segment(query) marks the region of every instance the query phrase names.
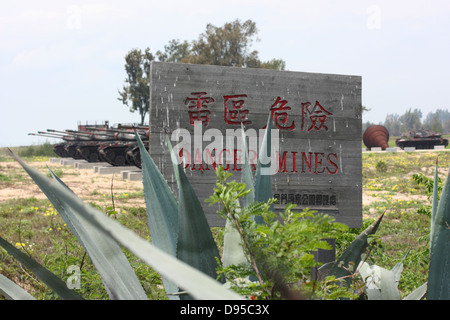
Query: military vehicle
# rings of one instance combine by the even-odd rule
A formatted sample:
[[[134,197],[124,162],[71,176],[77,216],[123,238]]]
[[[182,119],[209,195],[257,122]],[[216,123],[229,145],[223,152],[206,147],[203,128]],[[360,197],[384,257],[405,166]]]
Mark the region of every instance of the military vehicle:
[[[141,159],[139,146],[137,144],[135,145],[130,147],[127,151],[127,161],[134,164],[136,167],[141,168],[142,168],[142,164]],[[143,143],[146,149],[148,149],[149,144],[148,139],[147,141],[143,141]]]
[[[135,130],[143,142],[148,145],[149,132],[148,127],[119,124],[117,128],[103,127],[91,127],[87,125],[82,127],[81,130],[67,130],[61,131],[47,128],[47,132],[40,131],[36,134],[30,133],[30,135],[36,135],[62,139],[64,142],[58,143],[53,145],[53,149],[56,154],[61,157],[70,157],[74,159],[83,159],[89,162],[106,162],[114,166],[136,166],[140,167],[140,157],[139,150],[135,136]]]
[[[415,149],[434,149],[435,146],[442,146],[446,147],[448,144],[448,139],[442,138],[441,134],[432,131],[418,130],[416,131],[411,131],[396,140],[396,145],[402,149],[409,147],[415,147]]]

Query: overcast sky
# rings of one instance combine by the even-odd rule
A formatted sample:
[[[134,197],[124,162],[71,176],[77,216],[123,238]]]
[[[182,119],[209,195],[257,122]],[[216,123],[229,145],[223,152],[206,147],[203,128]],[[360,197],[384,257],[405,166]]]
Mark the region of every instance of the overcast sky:
[[[450,0],[371,1],[295,0],[243,0],[213,1],[209,0],[91,1],[10,1],[0,0],[0,147],[43,143],[47,139],[28,136],[28,133],[49,129],[75,129],[79,121],[93,123],[108,120],[112,123],[140,121],[139,114],[130,112],[117,98],[126,76],[124,69],[124,57],[130,49],[150,47],[153,54],[173,39],[193,41],[205,30],[208,22],[220,27],[226,22],[251,19],[257,24],[259,40],[251,48],[259,51],[260,60],[284,59],[287,71],[295,71],[357,75],[362,76],[362,104],[372,110],[363,115],[363,121],[383,122],[388,113],[402,114],[409,108],[420,108],[423,114],[450,107],[448,100],[450,65]]]

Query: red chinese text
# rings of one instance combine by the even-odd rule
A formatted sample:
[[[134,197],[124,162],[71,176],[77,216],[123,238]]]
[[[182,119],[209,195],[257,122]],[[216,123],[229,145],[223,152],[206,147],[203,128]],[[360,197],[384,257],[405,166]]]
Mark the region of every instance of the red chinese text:
[[[316,101],[314,106],[310,110],[311,104],[310,102],[302,103],[302,126],[301,130],[305,132],[305,127],[307,120],[305,120],[308,116],[310,125],[307,131],[313,130],[318,131],[321,129],[328,131],[328,127],[326,125],[327,117],[333,114],[328,111],[323,107],[322,107],[318,101]]]
[[[283,100],[279,97],[278,96],[275,102],[271,107],[272,117],[275,121],[275,125],[276,125],[278,129],[282,129],[291,131],[295,129],[295,123],[293,120],[290,125],[286,125],[288,115],[286,111],[291,110],[290,106],[286,106],[287,102],[286,100]]]
[[[248,125],[252,123],[248,118],[249,110],[244,108],[245,101],[243,98],[247,97],[246,93],[241,95],[230,95],[224,96],[224,104],[225,110],[224,114],[225,124],[239,124],[243,123],[244,125]]]
[[[189,111],[190,124],[193,125],[195,121],[201,121],[204,126],[209,126],[210,117],[209,116],[211,112],[208,108],[208,104],[215,101],[213,98],[206,96],[206,92],[194,92],[190,94],[195,97],[190,98],[186,98],[185,103],[189,107]]]

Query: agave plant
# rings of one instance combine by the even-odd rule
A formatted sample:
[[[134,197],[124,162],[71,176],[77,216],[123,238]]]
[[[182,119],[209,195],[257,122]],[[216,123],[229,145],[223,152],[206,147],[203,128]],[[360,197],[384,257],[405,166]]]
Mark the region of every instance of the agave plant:
[[[224,236],[223,260],[220,260],[219,252],[206,219],[202,206],[182,167],[178,162],[168,137],[166,139],[171,157],[178,189],[178,203],[175,196],[141,141],[138,135],[136,135],[141,155],[144,191],[150,232],[152,243],[157,247],[167,252],[188,264],[222,283],[226,280],[217,276],[216,270],[223,262],[224,266],[245,263],[246,259],[240,242],[240,238],[235,229],[231,228],[227,219]],[[268,164],[262,164],[260,159],[266,155],[271,146],[270,141],[271,119],[269,116],[257,166],[256,183],[254,183],[248,158],[248,152],[244,152],[245,160],[242,171],[242,180],[250,191],[245,200],[245,206],[256,201],[267,201],[271,195],[271,178],[263,175],[260,171]],[[179,288],[163,276],[163,280],[167,294],[173,299],[190,297],[183,294],[179,295],[176,293],[186,288]],[[245,133],[241,126],[243,145],[243,150],[247,151]]]
[[[103,213],[83,202],[50,170],[51,179],[30,167],[17,156],[10,152],[46,195],[91,258],[99,273],[111,299],[147,299],[146,295],[133,270],[121,249],[125,248],[160,273],[169,299],[242,299],[243,297],[223,287],[224,279],[219,277],[216,272],[218,266],[236,265],[247,262],[238,233],[226,222],[222,260],[219,259],[219,254],[201,205],[181,166],[178,162],[167,138],[178,188],[178,197],[175,196],[145,148],[140,137],[136,135],[141,154],[144,192],[150,233],[152,242],[148,242]],[[394,299],[399,298],[397,287],[402,268],[400,261],[391,271],[361,262],[361,256],[368,244],[368,237],[375,233],[382,220],[383,214],[374,223],[361,233],[336,262],[325,265],[318,269],[321,277],[329,275],[349,281],[351,273],[358,270],[365,280],[369,298]],[[422,299],[428,290],[428,299],[449,299],[450,272],[449,267],[449,233],[450,210],[448,202],[450,195],[449,177],[448,176],[439,203],[437,199],[437,165],[431,224],[431,258],[428,282],[404,299]],[[254,180],[248,158],[248,153],[244,152],[245,162],[242,169],[242,181],[248,189],[244,198],[244,208],[255,202],[267,202],[271,197],[271,177],[261,173],[271,164],[261,160],[270,150],[270,134],[271,122],[270,116],[258,160],[256,175]],[[34,273],[63,299],[83,299],[76,292],[68,288],[64,282],[35,261],[0,237],[0,245]],[[34,299],[29,294],[0,274],[0,293],[11,299]],[[243,150],[247,150],[244,131],[242,127]],[[255,216],[255,221],[262,222],[261,217]]]
[[[13,156],[22,166],[45,194],[89,255],[101,276],[103,283],[111,299],[143,300],[147,298],[143,289],[121,248],[125,248],[161,274],[170,289],[170,285],[183,288],[192,297],[198,299],[242,299],[243,297],[223,287],[221,283],[198,269],[176,258],[170,250],[166,250],[161,243],[162,236],[154,236],[161,241],[158,246],[139,237],[133,232],[107,216],[102,212],[85,203],[79,198],[49,169],[52,174],[53,178],[51,179],[26,164],[22,159],[11,152]],[[42,266],[0,237],[0,244],[3,248],[31,270],[63,299],[83,299],[77,293],[67,287],[64,282]],[[2,276],[0,280],[0,293],[9,298],[15,298],[24,299],[32,297],[11,281]],[[149,171],[143,175],[145,184],[150,180]],[[175,240],[169,238],[174,234],[166,234],[168,245]],[[173,204],[173,199],[165,197],[160,199],[167,200]],[[148,206],[155,207],[156,203],[149,203]],[[156,192],[163,186],[158,186]],[[151,192],[146,187],[146,193]],[[154,175],[151,180],[158,178]]]
[[[450,203],[450,170],[439,198],[438,191],[438,167],[436,163],[432,200],[432,206],[430,228],[430,264],[428,276],[428,281],[414,290],[403,300],[418,300],[426,298],[430,300],[450,300],[450,294]],[[400,294],[398,290],[398,285],[403,267],[403,262],[399,262],[390,270],[374,265],[370,265],[361,259],[367,244],[368,236],[376,232],[384,214],[382,214],[375,222],[362,232],[335,262],[322,266],[319,270],[319,274],[322,278],[329,275],[345,279],[348,286],[352,280],[351,274],[360,273],[365,283],[365,293],[368,300],[400,300]]]
[[[438,201],[438,169],[436,164],[435,176],[433,190],[433,196],[430,232],[430,262],[428,278],[427,299],[434,300],[434,299],[445,300],[450,300],[450,170],[448,173]]]
[[[135,134],[141,153],[144,193],[149,227],[152,243],[143,240],[132,232],[81,200],[49,169],[53,179],[48,178],[29,166],[19,157],[11,151],[12,156],[17,160],[48,198],[91,258],[99,273],[111,299],[146,299],[145,293],[123,252],[121,246],[126,248],[160,273],[169,299],[189,298],[208,299],[239,299],[244,298],[221,286],[225,279],[220,278],[216,281],[216,270],[220,262],[218,249],[206,219],[201,205],[181,166],[177,162],[168,138],[167,143],[169,147],[178,188],[178,201],[142,143],[140,136]],[[76,292],[68,288],[64,282],[42,266],[0,237],[0,245],[31,270],[63,299],[83,299]],[[248,161],[248,154],[246,154],[246,164],[243,173],[243,178],[251,190],[255,189],[265,196],[255,197],[253,190],[246,200],[247,204],[256,200],[266,200],[271,191],[271,180],[260,174],[261,166],[259,162],[256,178],[256,186],[254,186]],[[226,265],[237,263],[236,256],[241,263],[244,258],[239,237],[233,236],[232,228],[226,228],[224,247],[224,261]],[[2,275],[0,279],[0,292],[7,297],[24,299],[32,297]],[[270,117],[264,141],[270,141]]]

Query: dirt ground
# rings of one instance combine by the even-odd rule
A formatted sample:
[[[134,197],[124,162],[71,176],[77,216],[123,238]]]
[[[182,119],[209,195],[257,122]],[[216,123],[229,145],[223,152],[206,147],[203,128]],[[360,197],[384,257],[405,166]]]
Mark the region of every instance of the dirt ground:
[[[27,164],[45,174],[48,174],[47,166],[57,174],[62,172],[61,179],[76,194],[82,199],[87,202],[91,201],[102,206],[112,206],[111,192],[114,196],[114,204],[117,209],[122,205],[131,207],[140,206],[145,206],[144,198],[142,194],[143,188],[142,181],[123,180],[119,174],[100,174],[94,173],[93,169],[79,169],[72,166],[65,166],[47,161],[27,162]],[[34,197],[38,199],[46,199],[46,197],[38,187],[31,179],[18,162],[0,162],[0,174],[9,178],[7,180],[0,183],[0,203],[15,198],[27,198]]]
[[[146,205],[142,193],[143,189],[142,180],[134,181],[122,179],[120,174],[102,174],[94,173],[93,169],[79,169],[72,166],[62,165],[48,161],[27,162],[27,164],[45,174],[49,173],[48,172],[47,166],[57,173],[63,172],[61,179],[82,199],[87,202],[93,202],[104,207],[112,206],[112,200],[111,196],[112,192],[114,196],[114,205],[119,212],[121,207],[142,207]],[[0,181],[0,203],[16,198],[27,198],[34,197],[40,199],[47,199],[41,191],[35,184],[17,161],[11,162],[0,162],[0,174],[8,177],[8,182]],[[363,188],[363,206],[369,206],[374,202],[379,201],[379,198],[373,196],[374,192],[370,192]],[[394,197],[398,200],[405,200],[426,201],[425,195],[417,195],[413,196],[399,193]]]

